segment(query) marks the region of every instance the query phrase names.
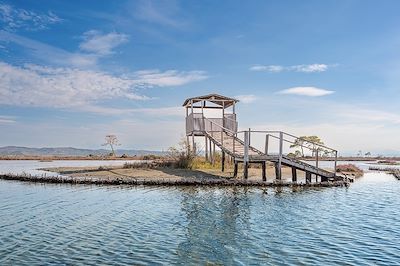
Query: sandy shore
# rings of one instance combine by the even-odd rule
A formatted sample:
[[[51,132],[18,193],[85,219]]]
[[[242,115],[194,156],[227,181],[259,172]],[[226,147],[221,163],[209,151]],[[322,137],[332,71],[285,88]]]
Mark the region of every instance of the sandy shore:
[[[324,182],[316,181],[314,176],[312,183],[307,184],[303,173],[298,170],[298,180],[295,184],[291,180],[291,168],[282,168],[283,177],[281,181],[275,180],[275,173],[273,167],[267,167],[267,181],[262,181],[260,168],[249,168],[249,179],[243,179],[243,172],[239,170],[239,174],[237,178],[232,178],[233,173],[233,169],[228,168],[225,172],[215,169],[205,169],[197,170],[179,169],[159,167],[153,168],[133,168],[111,167],[107,168],[91,167],[63,167],[61,168],[49,168],[43,170],[59,173],[59,176],[42,176],[20,175],[1,175],[0,179],[36,182],[63,183],[80,184],[103,184],[116,185],[120,184],[135,185],[193,185],[226,186],[258,186],[262,187],[277,186],[303,186],[318,187],[347,186],[347,182],[342,181],[328,182]]]

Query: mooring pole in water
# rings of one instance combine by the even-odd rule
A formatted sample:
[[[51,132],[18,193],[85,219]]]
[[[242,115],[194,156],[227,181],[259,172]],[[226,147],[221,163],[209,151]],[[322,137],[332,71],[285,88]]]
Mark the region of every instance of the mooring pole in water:
[[[262,180],[264,181],[268,180],[266,178],[266,163],[264,160],[262,163]]]
[[[295,167],[292,167],[292,182],[297,182],[297,171]]]

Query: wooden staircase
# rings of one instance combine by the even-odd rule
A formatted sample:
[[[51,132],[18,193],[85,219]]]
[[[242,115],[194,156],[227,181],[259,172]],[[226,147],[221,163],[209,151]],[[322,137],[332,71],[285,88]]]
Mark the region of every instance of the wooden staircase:
[[[234,133],[224,129],[221,126],[221,130],[213,131],[205,131],[204,134],[208,138],[225,153],[233,157],[236,162],[243,162],[247,161],[249,163],[256,162],[260,163],[269,161],[274,163],[290,167],[293,169],[304,171],[309,175],[313,174],[321,177],[321,180],[329,180],[335,177],[335,172],[328,171],[319,167],[309,164],[297,159],[289,157],[286,155],[270,155],[263,152],[248,144],[248,149],[246,152],[245,142],[237,137]]]

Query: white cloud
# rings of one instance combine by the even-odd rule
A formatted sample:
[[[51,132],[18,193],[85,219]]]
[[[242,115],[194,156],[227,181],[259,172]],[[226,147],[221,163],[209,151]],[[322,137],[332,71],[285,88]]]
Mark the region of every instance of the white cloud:
[[[136,5],[135,17],[140,20],[165,26],[176,28],[182,28],[186,24],[182,22],[182,20],[176,18],[182,18],[182,14],[178,14],[180,10],[176,3],[173,1],[155,1],[147,0],[145,1],[139,1],[137,7]]]
[[[277,93],[282,94],[289,94],[306,96],[315,97],[323,96],[328,95],[334,93],[334,91],[327,90],[314,87],[294,87],[288,89],[282,90]]]
[[[207,78],[206,72],[202,71],[189,71],[185,72],[185,71],[170,70],[163,72],[158,71],[160,70],[144,70],[135,72],[135,78],[139,83],[147,85],[164,87],[167,86],[178,86],[186,84],[191,82],[203,80]]]
[[[6,45],[18,45],[22,47],[27,51],[29,56],[32,56],[44,62],[49,63],[54,65],[84,68],[92,68],[97,66],[99,59],[105,56],[112,54],[114,48],[128,40],[128,36],[120,33],[115,33],[101,34],[97,31],[93,31],[89,34],[84,34],[85,41],[80,44],[81,51],[71,52],[38,41],[5,31],[0,30],[0,42],[2,42]]]
[[[50,11],[46,14],[42,13],[38,13],[28,10],[17,8],[7,4],[0,4],[0,21],[4,29],[9,31],[13,31],[21,29],[32,31],[47,29],[49,25],[61,22],[63,20]]]
[[[160,117],[172,116],[179,117],[184,117],[184,109],[181,107],[171,107],[149,108],[116,108],[88,105],[80,108],[80,110],[89,112],[94,113],[109,115],[121,115],[138,114],[147,116]]]
[[[65,50],[28,38],[12,33],[5,31],[0,30],[0,41],[2,41],[6,44],[18,45],[24,48],[29,54],[29,56],[32,56],[44,62],[49,63],[53,65],[69,66],[84,68],[96,66],[99,56],[91,54],[77,53],[69,52]]]
[[[14,123],[16,122],[14,117],[8,116],[0,115],[0,125],[3,124],[7,124]]]
[[[245,104],[248,104],[253,102],[257,99],[255,95],[249,94],[251,95],[238,95],[233,98],[235,98],[239,100],[241,102]]]
[[[328,69],[328,65],[324,64],[313,64],[309,65],[299,65],[291,66],[290,69],[292,69],[297,72],[304,72],[308,73],[317,72],[323,72],[327,70]]]
[[[249,68],[251,69],[249,70],[253,71],[257,71],[274,72],[281,72],[286,69],[285,68],[285,67],[277,65],[256,65]]]
[[[301,65],[286,66],[274,65],[256,65],[252,66],[249,70],[254,71],[268,72],[275,73],[286,71],[302,72],[306,73],[321,72],[327,71],[329,66],[325,64],[313,64],[305,65],[307,64],[303,64]]]
[[[66,108],[71,107],[94,112],[101,112],[100,107],[96,106],[96,102],[119,98],[134,100],[147,100],[149,97],[139,94],[138,90],[143,87],[164,86],[176,86],[199,80],[206,78],[204,73],[199,71],[181,72],[175,70],[171,70],[163,72],[157,70],[136,72],[130,77],[124,77],[112,75],[104,72],[74,69],[70,68],[58,68],[46,67],[35,65],[26,65],[22,67],[14,66],[0,61],[0,104],[6,105],[25,106],[34,106],[60,108]],[[103,112],[108,113],[114,112],[112,109],[103,108]],[[140,110],[149,112],[152,110]]]
[[[116,32],[112,32],[105,34],[95,30],[84,32],[83,37],[84,41],[79,46],[81,50],[86,52],[91,53],[97,54],[103,56],[112,54],[114,48],[128,41],[128,35]]]

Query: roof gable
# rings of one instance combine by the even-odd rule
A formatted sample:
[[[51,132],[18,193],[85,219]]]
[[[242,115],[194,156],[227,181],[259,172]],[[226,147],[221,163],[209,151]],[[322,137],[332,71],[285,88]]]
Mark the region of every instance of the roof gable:
[[[239,102],[239,100],[225,96],[213,93],[214,94],[203,95],[205,96],[200,96],[189,98],[184,101],[183,106],[190,106],[191,101],[193,101],[193,103],[196,103],[202,101],[206,101],[211,102],[217,105],[224,106],[225,108],[230,106],[234,104],[235,103]]]

